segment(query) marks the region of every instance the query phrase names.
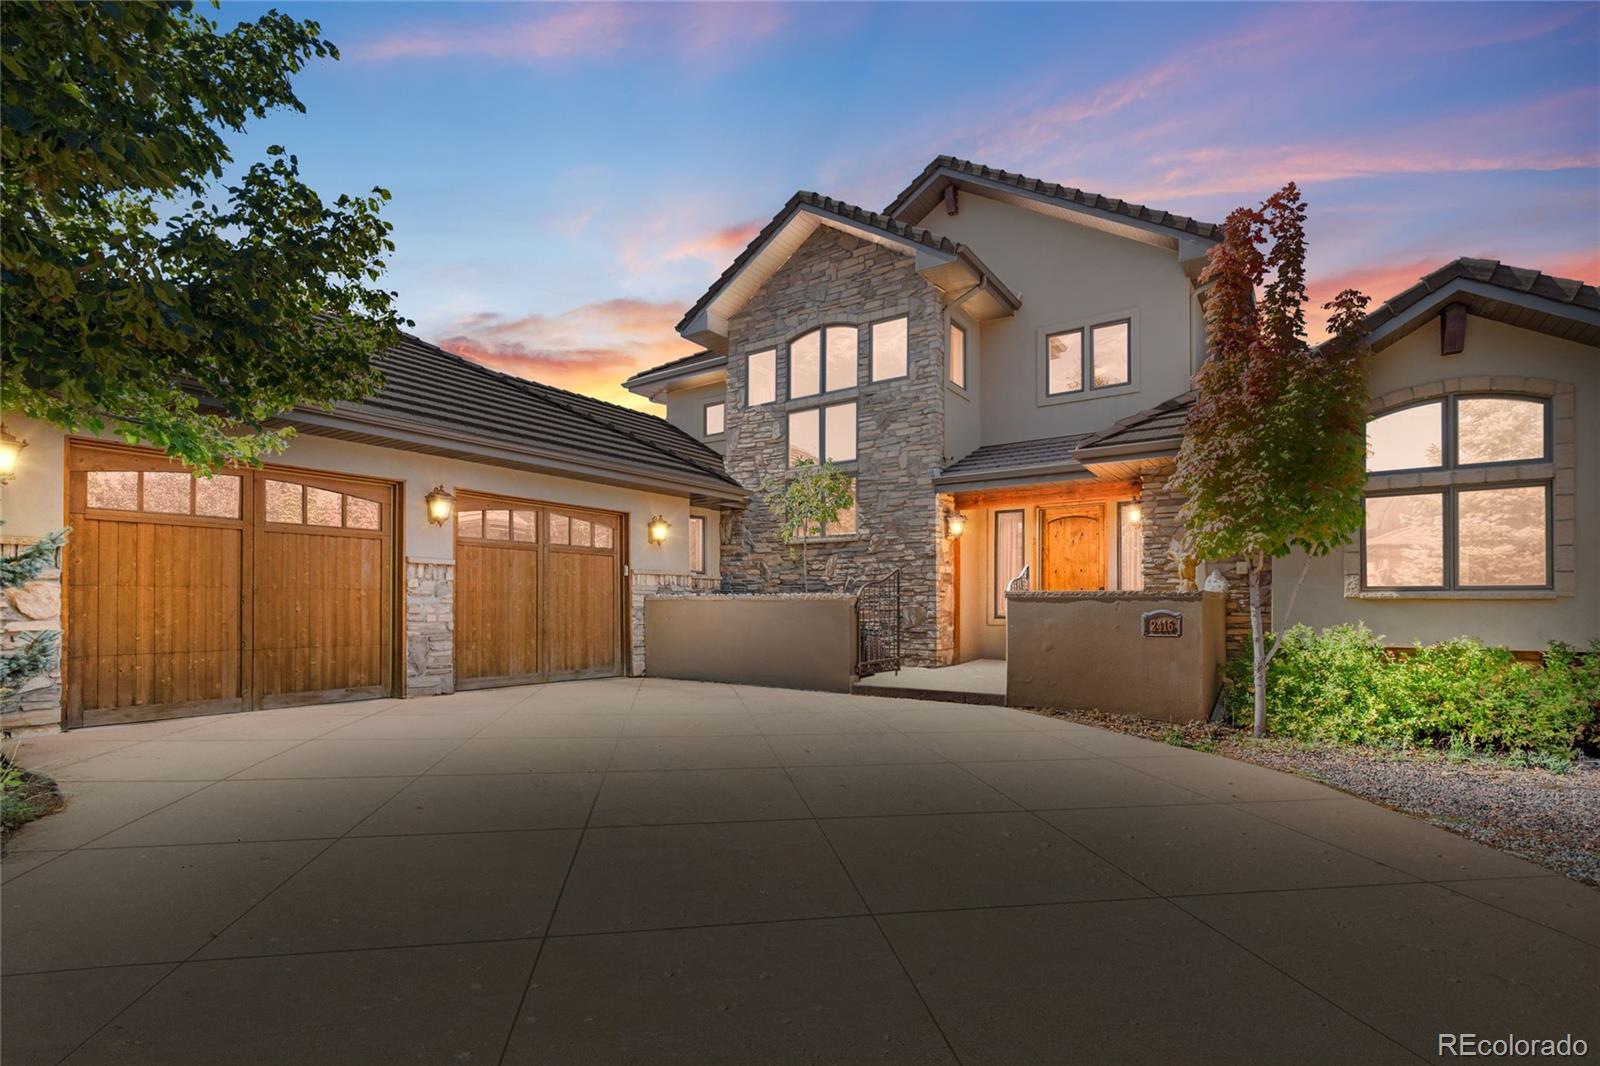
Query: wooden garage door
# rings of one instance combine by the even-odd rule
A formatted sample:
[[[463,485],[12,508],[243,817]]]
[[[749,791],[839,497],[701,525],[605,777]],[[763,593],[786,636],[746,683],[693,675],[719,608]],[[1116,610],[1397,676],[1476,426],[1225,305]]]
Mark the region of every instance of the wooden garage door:
[[[393,487],[289,471],[230,470],[202,480],[154,452],[72,442],[69,451],[69,512],[73,531],[64,554],[66,585],[66,725],[77,726],[227,712],[255,707],[389,694],[393,675]],[[268,492],[275,484],[279,503],[269,521]],[[298,520],[289,521],[287,499],[294,494]]]
[[[456,683],[461,688],[616,675],[621,672],[621,519],[618,515],[521,500],[463,494],[456,510]]]

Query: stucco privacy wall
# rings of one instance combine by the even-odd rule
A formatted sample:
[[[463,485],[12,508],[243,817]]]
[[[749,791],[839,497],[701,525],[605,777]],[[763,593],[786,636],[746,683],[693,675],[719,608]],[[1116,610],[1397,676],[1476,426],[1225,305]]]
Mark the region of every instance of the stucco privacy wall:
[[[970,192],[962,192],[954,217],[939,206],[915,224],[972,247],[995,273],[1021,294],[1023,304],[1014,315],[984,324],[981,339],[981,440],[990,444],[1101,430],[1118,420],[1183,392],[1188,388],[1197,309],[1193,290],[1173,251],[1054,218]],[[1132,318],[1131,363],[1133,379],[1129,387],[1082,394],[1085,398],[1041,401],[1042,354],[1045,334],[1120,318]]]
[[[1008,600],[1007,704],[1011,706],[1088,708],[1169,721],[1200,721],[1208,717],[1220,685],[1219,668],[1223,660],[1223,596],[1218,593],[1141,593],[1013,592]],[[1179,636],[1143,636],[1141,620],[1149,612],[1168,612],[1182,618]]]
[[[1571,470],[1555,472],[1555,498],[1557,590],[1538,592],[1467,592],[1416,594],[1363,594],[1346,581],[1346,560],[1341,552],[1308,561],[1299,552],[1279,562],[1279,574],[1285,588],[1308,568],[1291,618],[1274,617],[1276,627],[1301,622],[1317,628],[1361,620],[1393,646],[1436,641],[1466,634],[1520,651],[1540,651],[1552,639],[1580,645],[1600,636],[1600,438],[1600,350],[1477,316],[1469,316],[1463,353],[1440,356],[1438,327],[1431,321],[1374,357],[1369,392],[1376,398],[1402,390],[1458,380],[1467,391],[1491,391],[1529,378],[1573,387],[1553,398],[1554,444],[1558,469],[1570,457]],[[1569,551],[1560,550],[1564,534]]]
[[[943,462],[944,338],[947,320],[940,294],[915,271],[913,258],[822,225],[729,322],[727,473],[756,494],[746,509],[726,516],[722,546],[723,585],[729,592],[769,592],[802,588],[799,556],[782,542],[774,517],[759,496],[764,484],[781,476],[787,466],[786,411],[856,399],[858,403],[857,535],[814,543],[810,552],[814,578],[837,590],[901,568],[904,650],[909,662],[926,666],[948,661],[953,645],[954,616],[947,589],[954,561],[949,543],[940,531],[940,508],[949,498],[936,496],[931,480]],[[787,402],[788,341],[810,329],[829,324],[861,325],[903,314],[909,318],[908,375],[889,381],[871,383],[868,355],[869,329],[861,328],[857,362],[858,388]],[[753,408],[746,405],[747,354],[770,348],[777,348],[779,401]]]
[[[815,595],[647,597],[643,606],[654,677],[841,692],[850,692],[856,654],[854,597],[819,593]]]
[[[408,694],[421,695],[453,690],[453,533],[451,525],[435,526],[427,522],[422,498],[440,483],[456,493],[470,490],[626,513],[629,520],[629,560],[635,582],[646,574],[689,575],[688,497],[611,486],[411,452],[300,434],[273,464],[397,480],[402,484],[400,510],[406,592]],[[18,416],[6,415],[7,430],[28,441],[15,480],[0,490],[0,517],[5,535],[35,537],[65,525],[65,439],[57,430]],[[667,517],[672,530],[664,545],[649,545],[646,530],[648,519],[657,513]],[[714,545],[718,537],[717,512],[694,509],[707,520],[706,540]],[[709,578],[715,579],[716,552],[707,550]]]

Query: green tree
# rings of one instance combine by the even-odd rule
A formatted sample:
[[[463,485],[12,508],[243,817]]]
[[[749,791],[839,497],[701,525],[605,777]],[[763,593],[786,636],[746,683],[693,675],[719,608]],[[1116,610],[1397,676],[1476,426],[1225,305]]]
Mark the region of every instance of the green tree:
[[[803,589],[810,591],[809,545],[813,539],[827,533],[854,504],[854,479],[827,460],[819,465],[808,459],[798,462],[788,476],[769,482],[764,488],[764,501],[778,521],[781,535],[786,544],[798,544],[802,561]]]
[[[322,406],[367,395],[382,382],[368,360],[398,338],[395,294],[377,286],[393,246],[380,212],[386,190],[326,202],[300,179],[297,159],[277,146],[226,185],[221,182],[232,157],[223,138],[277,108],[304,110],[290,79],[314,58],[338,58],[317,24],[273,12],[222,32],[189,2],[63,3],[18,0],[7,4],[0,32],[0,285],[5,323],[0,348],[0,407],[16,409],[70,431],[111,429],[128,441],[152,444],[204,471],[228,461],[251,462],[284,446],[287,431],[267,429],[266,419],[296,405]]]
[[[1365,412],[1369,355],[1361,322],[1367,297],[1353,290],[1342,291],[1328,304],[1330,339],[1313,348],[1305,342],[1305,205],[1292,182],[1255,208],[1238,208],[1230,214],[1200,280],[1211,288],[1204,308],[1210,356],[1195,378],[1197,397],[1178,458],[1174,487],[1188,497],[1180,514],[1196,555],[1210,560],[1242,556],[1248,564],[1255,735],[1266,733],[1266,668],[1282,641],[1266,650],[1262,589],[1268,560],[1299,548],[1314,557],[1341,547],[1361,527],[1365,482]]]
[[[0,649],[0,711],[10,707],[24,682],[50,670],[57,664],[59,653],[59,633],[46,630],[37,632],[18,632],[8,646]],[[48,535],[23,548],[13,558],[0,558],[0,596],[8,589],[21,588],[37,578],[44,570],[58,565],[59,553],[66,541],[67,531],[63,530]]]

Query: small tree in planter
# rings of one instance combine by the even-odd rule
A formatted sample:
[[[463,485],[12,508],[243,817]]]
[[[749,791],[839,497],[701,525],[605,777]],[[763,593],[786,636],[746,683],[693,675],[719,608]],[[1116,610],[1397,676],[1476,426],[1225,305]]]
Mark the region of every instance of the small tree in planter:
[[[801,460],[787,477],[768,482],[764,489],[764,501],[778,521],[783,541],[791,547],[798,542],[802,561],[803,589],[810,591],[809,547],[811,539],[822,535],[854,506],[854,479],[827,460],[819,465],[811,460]]]
[[[1300,547],[1309,555],[1323,555],[1345,544],[1363,523],[1367,349],[1362,323],[1367,297],[1347,288],[1328,303],[1330,339],[1315,348],[1305,342],[1305,206],[1292,182],[1256,208],[1238,208],[1230,214],[1200,280],[1212,287],[1204,310],[1211,353],[1194,380],[1198,396],[1188,422],[1172,487],[1188,497],[1180,514],[1197,556],[1214,560],[1242,556],[1247,561],[1253,662],[1254,734],[1266,734],[1266,670],[1282,639],[1266,649],[1262,590],[1266,561]]]

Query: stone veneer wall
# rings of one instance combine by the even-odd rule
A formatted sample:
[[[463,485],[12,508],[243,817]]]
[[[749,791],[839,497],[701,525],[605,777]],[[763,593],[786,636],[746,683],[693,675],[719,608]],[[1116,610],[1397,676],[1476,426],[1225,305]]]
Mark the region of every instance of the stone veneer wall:
[[[0,649],[9,651],[18,647],[34,633],[61,632],[62,585],[58,557],[56,567],[44,569],[36,579],[20,587],[6,590],[0,598]],[[62,708],[62,647],[54,667],[46,673],[26,680],[19,689],[0,709],[0,728],[9,731],[59,731]],[[0,540],[0,552],[10,559],[35,539],[13,537]]]
[[[1185,498],[1166,489],[1174,470],[1170,467],[1161,472],[1144,474],[1142,481],[1141,505],[1145,527],[1142,567],[1145,592],[1176,592],[1179,588],[1178,562],[1172,558],[1173,543],[1180,533],[1179,511]],[[1230,657],[1249,648],[1250,641],[1249,597],[1247,565],[1242,558],[1209,563],[1211,569],[1220,572],[1228,582],[1225,604],[1226,653]],[[1264,577],[1263,599],[1269,625],[1271,620],[1272,569],[1270,559]]]
[[[630,671],[633,677],[645,674],[645,601],[647,596],[688,596],[721,593],[721,582],[716,578],[695,574],[676,574],[644,573],[635,571],[629,579],[630,591],[630,607],[629,618],[631,653]]]
[[[453,650],[454,619],[453,615],[454,561],[408,558],[405,565],[406,663],[406,697],[454,693]]]
[[[937,495],[931,482],[943,461],[944,354],[947,317],[940,293],[916,272],[913,258],[824,226],[819,227],[730,322],[725,467],[730,475],[757,494],[742,512],[728,512],[722,522],[721,566],[726,592],[800,591],[804,585],[798,554],[782,542],[775,521],[760,496],[764,483],[786,471],[786,412],[854,399],[858,401],[857,463],[845,465],[857,476],[857,535],[813,542],[810,552],[813,582],[841,592],[900,567],[905,654],[908,664],[933,665],[950,662],[954,651],[953,551],[941,528],[941,510],[950,500]],[[857,388],[787,401],[788,341],[814,328],[839,324],[859,326]],[[870,382],[870,323],[901,315],[908,316],[908,375],[888,381]],[[746,406],[746,354],[776,348],[779,401],[753,408]]]

